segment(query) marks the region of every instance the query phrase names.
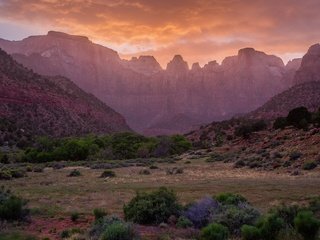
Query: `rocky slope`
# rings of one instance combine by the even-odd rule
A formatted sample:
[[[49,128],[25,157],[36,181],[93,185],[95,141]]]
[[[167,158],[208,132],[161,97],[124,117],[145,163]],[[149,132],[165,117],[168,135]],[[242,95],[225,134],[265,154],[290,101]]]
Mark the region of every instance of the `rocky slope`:
[[[272,98],[266,103],[261,107],[249,114],[249,116],[254,118],[269,119],[274,119],[280,116],[286,116],[291,109],[303,106],[307,107],[311,111],[313,112],[319,109],[320,105],[320,81],[318,82],[307,82],[293,86],[293,87],[279,94]]]
[[[93,43],[87,37],[75,36],[57,32],[50,32],[44,36],[33,36],[20,41],[12,41],[0,40],[0,46],[13,56],[17,61],[41,74],[66,76],[75,82],[79,87],[93,94],[119,112],[125,117],[132,128],[140,132],[155,132],[159,133],[188,131],[194,125],[193,119],[197,120],[196,125],[222,119],[226,119],[238,113],[250,112],[265,103],[269,98],[291,86],[293,74],[299,66],[299,61],[286,67],[280,58],[257,51],[251,48],[241,49],[237,56],[227,57],[220,66],[216,61],[211,61],[202,68],[196,63],[189,69],[188,63],[183,60],[182,56],[176,55],[168,64],[166,70],[162,70],[159,64],[152,56],[144,56],[130,60],[121,60],[115,51]],[[175,124],[176,116],[179,116],[180,125]],[[173,124],[178,127],[172,129]]]
[[[29,136],[34,135],[46,135],[59,136],[81,135],[90,133],[103,134],[122,131],[130,131],[123,117],[119,114],[92,95],[86,93],[69,80],[63,77],[45,77],[25,68],[12,59],[13,58],[0,49],[0,120],[0,136],[2,141],[11,140],[25,135]]]

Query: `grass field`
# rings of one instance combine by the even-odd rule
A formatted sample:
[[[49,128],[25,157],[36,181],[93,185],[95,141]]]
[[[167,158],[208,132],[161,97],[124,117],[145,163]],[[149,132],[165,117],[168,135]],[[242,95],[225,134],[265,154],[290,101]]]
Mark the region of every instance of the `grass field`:
[[[140,170],[146,167],[131,167],[115,169],[117,177],[108,179],[98,178],[103,171],[80,167],[70,167],[58,170],[47,168],[41,173],[28,173],[28,177],[7,181],[0,182],[0,184],[12,188],[14,192],[29,200],[29,205],[32,209],[34,214],[48,215],[52,216],[69,214],[75,211],[89,215],[95,207],[104,208],[110,213],[122,214],[122,206],[133,197],[136,191],[142,191],[154,189],[161,186],[166,186],[173,189],[177,192],[180,202],[187,203],[194,201],[208,195],[212,195],[223,192],[233,192],[242,194],[254,205],[263,211],[280,202],[302,202],[312,197],[320,194],[320,173],[319,168],[309,172],[305,170],[301,176],[291,176],[285,173],[260,171],[248,169],[234,169],[231,165],[223,163],[207,163],[202,159],[193,159],[189,165],[182,160],[174,164],[157,164],[159,169],[150,170],[150,175],[139,175]],[[167,175],[166,169],[180,166],[184,169],[183,174]],[[83,176],[77,177],[67,177],[73,168],[78,168]]]

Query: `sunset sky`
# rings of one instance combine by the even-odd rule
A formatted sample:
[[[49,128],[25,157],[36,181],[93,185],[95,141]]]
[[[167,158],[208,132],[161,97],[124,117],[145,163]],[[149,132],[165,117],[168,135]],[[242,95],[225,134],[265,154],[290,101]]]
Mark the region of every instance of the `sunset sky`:
[[[278,55],[286,61],[292,58],[302,56],[311,44],[320,42],[320,0],[173,0],[0,0],[0,38],[15,40],[19,40],[30,35],[46,34],[50,30],[62,31],[67,33],[87,36],[93,41],[118,51],[122,57],[145,55],[154,55],[163,66],[176,54],[181,54],[189,63],[196,62],[203,64],[211,60],[221,61],[225,56],[237,54],[238,49],[249,46],[268,53]]]

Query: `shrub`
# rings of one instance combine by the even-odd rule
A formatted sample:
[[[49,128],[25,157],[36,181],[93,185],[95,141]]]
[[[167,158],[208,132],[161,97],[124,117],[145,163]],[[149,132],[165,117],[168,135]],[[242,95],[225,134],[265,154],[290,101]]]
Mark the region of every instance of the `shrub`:
[[[102,236],[101,240],[133,240],[135,237],[135,233],[133,228],[130,224],[126,223],[119,222],[115,222],[107,227],[104,232]]]
[[[7,164],[11,163],[10,162],[7,154],[5,154],[1,156],[1,153],[0,156],[0,163]]]
[[[193,223],[187,218],[183,216],[180,216],[177,222],[176,226],[179,228],[185,228],[192,227],[193,225]]]
[[[90,238],[90,239],[95,240],[104,240],[102,239],[111,240],[130,240],[139,239],[138,236],[134,230],[132,225],[123,221],[117,217],[115,216],[107,216],[100,218],[94,222],[94,224],[89,232]]]
[[[0,169],[0,180],[8,180],[12,179],[12,176],[10,171],[6,169],[2,169],[1,171]]]
[[[283,117],[279,117],[274,121],[273,126],[273,128],[276,129],[283,129],[288,125],[287,120],[287,119]]]
[[[201,230],[200,239],[203,240],[226,240],[228,239],[229,235],[228,229],[224,226],[220,224],[212,223],[214,224],[211,224]]]
[[[150,193],[138,193],[128,204],[124,206],[124,212],[126,220],[130,220],[136,223],[145,224],[159,224],[166,221],[171,215],[177,215],[180,209],[180,205],[177,203],[177,199],[176,195],[172,190],[168,190],[167,188],[162,187],[157,190]]]
[[[241,228],[241,235],[243,240],[259,240],[261,239],[260,234],[260,232],[258,228],[254,226],[244,225]]]
[[[246,123],[244,123],[235,129],[235,135],[239,137],[248,138],[252,132],[256,132],[264,130],[268,127],[267,126],[266,122],[262,120],[258,120],[258,121]]]
[[[73,212],[71,215],[71,219],[74,223],[75,222],[79,219],[80,215],[78,212]]]
[[[290,160],[295,160],[299,159],[302,155],[302,153],[300,152],[292,152],[289,156]]]
[[[29,211],[26,207],[27,202],[23,199],[14,195],[8,190],[1,186],[0,191],[0,220],[5,220],[9,221],[16,220],[22,220],[28,215]]]
[[[218,202],[210,197],[205,197],[197,202],[192,204],[187,208],[183,214],[183,215],[191,221],[196,228],[200,228],[206,226],[211,220],[214,213],[220,210],[220,207]]]
[[[212,217],[214,222],[222,224],[227,227],[232,234],[236,235],[240,235],[241,229],[241,228],[244,224],[248,225],[252,225],[255,224],[260,215],[259,211],[257,210],[253,207],[246,203],[241,203],[237,205],[226,205],[222,206],[220,212]]]
[[[244,197],[238,194],[230,193],[222,193],[214,197],[216,200],[222,204],[236,205],[240,203],[246,203],[247,201]]]
[[[152,173],[150,171],[146,169],[143,169],[139,171],[139,174],[142,175],[149,175]]]
[[[310,161],[303,164],[303,169],[306,170],[311,170],[317,167],[317,163],[313,161]]]
[[[156,165],[152,165],[148,168],[151,169],[158,169],[158,167]]]
[[[280,231],[283,227],[284,225],[284,221],[279,217],[275,214],[269,214],[260,220],[260,221],[257,225],[260,230],[261,238],[264,240],[272,240],[276,239]]]
[[[309,123],[311,120],[311,114],[306,107],[298,107],[298,108],[292,109],[289,113],[286,119],[288,123],[299,128],[302,128],[306,126],[303,126],[303,122]]]
[[[69,173],[68,177],[76,177],[81,176],[81,174],[79,170],[75,169],[73,170]]]
[[[303,236],[305,240],[313,240],[317,238],[317,234],[319,230],[320,225],[320,221],[316,219],[311,211],[300,211],[297,216],[294,220],[294,223],[296,231]]]
[[[95,208],[93,211],[94,217],[95,215],[95,219],[97,222],[97,220],[101,219],[107,215],[106,211],[100,208]]]
[[[122,220],[115,216],[105,216],[101,218],[100,218],[96,221],[94,223],[89,232],[90,238],[95,240],[100,239],[101,236],[105,230],[108,226],[114,223],[120,222],[124,222]]]
[[[105,170],[100,176],[100,178],[111,178],[116,177],[116,175],[114,171],[109,170]]]

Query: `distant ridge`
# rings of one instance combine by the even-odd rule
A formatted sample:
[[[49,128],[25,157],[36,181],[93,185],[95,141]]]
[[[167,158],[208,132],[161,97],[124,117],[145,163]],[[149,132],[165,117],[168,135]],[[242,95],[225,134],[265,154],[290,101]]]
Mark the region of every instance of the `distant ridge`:
[[[0,49],[0,137],[5,139],[8,134],[17,136],[24,135],[28,136],[37,135],[48,135],[60,137],[62,136],[81,135],[90,133],[101,134],[105,134],[122,131],[131,131],[127,125],[124,118],[119,114],[92,95],[86,93],[69,80],[63,77],[45,77],[25,68],[12,59],[12,57]]]

